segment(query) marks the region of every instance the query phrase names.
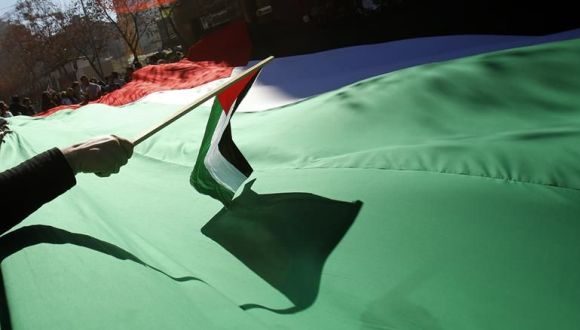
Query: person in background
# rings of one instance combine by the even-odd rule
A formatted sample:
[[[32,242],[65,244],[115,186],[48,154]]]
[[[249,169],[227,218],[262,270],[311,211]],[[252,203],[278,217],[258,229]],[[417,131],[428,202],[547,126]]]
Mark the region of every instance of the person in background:
[[[61,105],[71,105],[73,104],[71,99],[69,97],[67,91],[63,91],[61,92],[60,93],[60,97]]]
[[[49,91],[44,91],[42,92],[41,101],[41,111],[43,112],[48,110],[52,108],[57,106],[53,101],[53,99]]]
[[[124,79],[126,83],[131,82],[133,78],[134,68],[132,66],[128,66],[126,69],[125,78],[126,79]]]
[[[71,104],[77,104],[81,102],[74,96],[74,91],[72,87],[68,87],[66,91],[66,96],[71,102]]]
[[[0,101],[0,117],[5,118],[11,117],[13,116],[11,112],[9,110],[8,106],[4,101]]]
[[[83,75],[80,79],[80,86],[81,90],[86,97],[86,101],[93,101],[97,99],[101,96],[101,86],[93,82],[89,81],[88,77]]]
[[[54,91],[50,91],[49,93],[52,100],[52,103],[56,105],[55,106],[61,105],[62,103],[61,96],[59,92]]]
[[[138,70],[144,66],[137,60],[139,59],[135,59],[133,62],[133,66],[135,70]]]
[[[24,97],[23,100],[22,104],[25,109],[26,107],[26,111],[29,115],[30,116],[34,115],[36,112],[34,109],[33,105],[32,107],[32,102],[30,98],[28,97]]]
[[[125,81],[122,79],[121,78],[119,73],[115,71],[114,70],[111,74],[111,85],[113,85],[113,89],[117,89],[121,87],[125,84]]]
[[[79,173],[93,173],[101,177],[107,177],[114,173],[118,173],[121,167],[126,164],[133,154],[133,145],[130,141],[113,135],[95,138],[62,149],[53,148],[29,159],[14,167],[0,173],[0,196],[2,196],[2,216],[0,220],[0,235],[19,223],[44,204],[54,199],[65,192],[76,184],[75,175]]]
[[[27,115],[26,110],[22,105],[20,101],[20,97],[18,95],[14,95],[11,99],[11,103],[9,107],[10,112],[15,116],[22,115]]]
[[[74,81],[71,85],[73,95],[72,99],[76,100],[75,104],[81,103],[83,101],[83,97],[80,82],[78,81]]]
[[[183,52],[179,51],[176,51],[175,55],[176,57],[176,61],[181,61],[184,57],[184,56]]]

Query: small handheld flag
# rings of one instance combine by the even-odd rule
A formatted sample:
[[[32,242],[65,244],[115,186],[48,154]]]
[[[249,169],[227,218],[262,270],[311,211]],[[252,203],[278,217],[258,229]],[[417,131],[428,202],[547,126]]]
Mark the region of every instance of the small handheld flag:
[[[213,97],[215,100],[210,115],[198,157],[190,179],[191,184],[200,192],[211,196],[221,201],[225,204],[229,203],[237,189],[252,172],[252,169],[232,140],[229,122],[233,114],[263,67],[272,60],[273,56],[270,56],[245,71],[222,85],[217,89],[210,92],[178,111],[162,122],[146,131],[133,140],[134,147],[139,144]]]
[[[219,200],[225,205],[230,203],[236,191],[249,176],[253,170],[232,139],[230,120],[238,106],[255,80],[261,69],[258,69],[216,95],[196,163],[190,178],[190,182],[194,188],[200,192],[211,196]]]

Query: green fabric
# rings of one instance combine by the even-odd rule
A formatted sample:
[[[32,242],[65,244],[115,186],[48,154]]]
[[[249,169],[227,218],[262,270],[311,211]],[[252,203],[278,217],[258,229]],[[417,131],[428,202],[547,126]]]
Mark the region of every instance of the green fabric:
[[[193,170],[190,176],[190,183],[198,192],[211,196],[220,201],[225,205],[229,204],[234,196],[234,194],[228,189],[217,182],[212,176],[205,165],[204,161],[211,146],[211,143],[216,127],[223,112],[223,109],[217,97],[216,97],[213,104],[205,130],[203,138]]]
[[[139,146],[129,164],[116,175],[104,179],[91,175],[78,175],[78,186],[44,207],[0,239],[1,269],[13,329],[532,329],[580,329],[580,222],[580,39],[410,68],[361,82],[281,109],[258,113],[238,113],[232,124],[236,142],[254,168],[253,176],[231,209],[223,209],[220,202],[196,192],[187,181],[200,145],[209,110],[204,107],[189,114]],[[12,118],[12,133],[0,147],[0,168],[6,168],[53,146],[62,147],[96,135],[113,133],[130,138],[166,117],[174,108],[152,104],[116,109],[95,105],[43,119]]]

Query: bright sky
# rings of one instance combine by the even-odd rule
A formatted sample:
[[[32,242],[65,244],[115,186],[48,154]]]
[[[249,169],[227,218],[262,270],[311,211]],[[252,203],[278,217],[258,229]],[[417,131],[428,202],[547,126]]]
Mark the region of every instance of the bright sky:
[[[2,16],[8,11],[12,10],[16,1],[17,0],[0,0],[0,15],[2,15]]]
[[[0,0],[0,17],[4,16],[6,13],[14,9],[17,0]],[[59,3],[65,3],[74,1],[78,1],[76,0],[57,0],[54,2]]]

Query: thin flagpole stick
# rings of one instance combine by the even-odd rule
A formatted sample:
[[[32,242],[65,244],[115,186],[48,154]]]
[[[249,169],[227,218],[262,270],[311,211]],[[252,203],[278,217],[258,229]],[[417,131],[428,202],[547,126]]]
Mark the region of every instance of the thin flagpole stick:
[[[200,98],[191,103],[186,105],[175,113],[159,124],[149,129],[141,134],[133,140],[133,145],[136,146],[159,131],[207,101],[239,81],[253,72],[261,68],[275,58],[270,56],[240,74],[234,78],[229,80],[220,86],[220,87],[209,92]]]

